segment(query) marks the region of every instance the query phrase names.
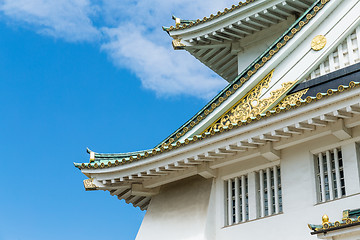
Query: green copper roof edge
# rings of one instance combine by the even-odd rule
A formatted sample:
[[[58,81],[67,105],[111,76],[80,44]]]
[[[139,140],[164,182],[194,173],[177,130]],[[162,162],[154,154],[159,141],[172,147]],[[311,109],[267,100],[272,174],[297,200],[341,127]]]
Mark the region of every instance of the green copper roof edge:
[[[142,150],[133,152],[119,153],[113,154],[115,153],[95,153],[95,158],[113,158],[116,154],[116,157],[125,157],[134,156],[140,154],[144,154],[146,152],[152,152],[153,149],[149,149],[145,150]]]
[[[135,156],[139,154],[144,154],[146,152],[150,153],[151,151],[152,153],[153,149],[140,150],[138,151],[122,153],[98,153],[93,151],[88,148],[87,149],[87,153],[94,152],[95,154],[95,158],[98,159],[105,158],[103,159],[118,157],[124,157]]]
[[[205,17],[201,20],[202,19],[192,20],[180,20],[180,24],[181,22],[183,23],[188,25],[182,25],[178,27],[174,26],[168,27],[163,27],[163,30],[167,32],[180,30],[190,28],[193,26],[200,25],[198,24],[203,24],[204,22],[211,21],[229,13],[244,6],[246,6],[256,1],[257,0],[247,0],[244,2],[239,2],[239,4],[237,5],[231,5],[233,6],[229,9],[230,8],[225,8],[223,12],[219,11],[214,15],[215,14],[211,14],[209,17]],[[171,18],[175,20],[176,17],[173,14]],[[189,25],[189,23],[191,23],[194,25]]]
[[[160,149],[161,144],[167,140],[181,130],[181,129],[198,116],[209,106],[232,86],[236,83],[247,70],[251,69],[256,64],[256,60],[258,60],[272,49],[281,38],[289,34],[289,30],[293,28],[297,24],[317,5],[322,1],[318,0],[296,21],[294,23],[280,38],[259,57],[251,64],[240,74],[235,78],[233,82],[229,84],[218,94],[204,107],[192,118],[184,124],[181,127],[153,149],[134,152],[122,153],[109,153],[103,154],[95,153],[98,157],[94,162],[90,163],[74,163],[75,167],[80,168],[84,164],[89,164],[93,166],[96,164],[107,163],[104,161],[108,161],[114,159],[114,156],[118,155],[124,158],[131,158],[131,161],[122,161],[122,163],[127,163],[133,161],[131,157],[135,157],[135,161],[140,160],[136,158],[136,154],[148,152],[149,153],[154,151],[158,152],[162,152]],[[196,136],[199,139],[201,139],[201,135],[198,134],[186,140],[189,140]],[[170,145],[177,147],[177,142],[181,141],[176,141]],[[313,99],[316,99],[316,97],[309,97]],[[275,113],[275,111],[268,111],[272,113]],[[322,4],[325,5],[329,0]],[[241,121],[246,124],[247,121]],[[105,155],[110,157],[101,157]],[[92,151],[90,149],[86,149],[89,151]],[[300,102],[306,102],[305,100]],[[248,78],[250,79],[252,75]],[[242,87],[240,86],[239,90]],[[237,126],[236,124],[233,126]],[[210,136],[210,132],[208,135]],[[358,85],[359,83],[355,84]]]
[[[304,19],[309,12],[313,10],[314,7],[320,3],[321,3],[321,0],[318,0],[308,8],[289,28],[268,48],[257,58],[245,69],[230,83],[204,106],[202,109],[189,120],[186,122],[174,132],[171,134],[165,139],[157,145],[154,147],[158,147],[160,146],[165,142],[167,141],[179,132],[185,127],[187,126],[195,119],[199,116],[207,109],[227,91],[243,77],[249,70],[254,69],[255,65],[275,47],[284,37],[290,33],[291,33],[291,29],[293,29],[300,21]],[[236,92],[243,88],[242,87],[241,85],[237,90]]]
[[[244,125],[248,125],[253,121],[258,121],[264,118],[281,113],[281,112],[291,110],[292,108],[296,108],[300,107],[305,104],[309,104],[314,101],[317,101],[322,99],[347,90],[356,87],[360,87],[360,82],[351,81],[348,86],[344,85],[339,85],[337,89],[329,89],[324,92],[319,92],[314,96],[309,96],[305,99],[299,101],[299,105],[297,104],[291,104],[289,108],[287,107],[281,107],[277,109],[268,111],[271,115],[263,114],[259,119],[255,117],[250,119],[250,122],[247,120],[240,121],[240,123],[232,124],[223,128],[223,131],[219,130],[212,133],[208,132],[204,133],[201,135],[196,135],[197,139],[195,141],[195,135],[192,139],[190,138],[184,141],[178,142],[170,145],[175,149],[181,147],[192,142],[199,141],[206,138],[216,134],[221,134],[222,132],[226,132]],[[140,157],[136,156],[129,156],[121,158],[116,158],[116,154],[112,154],[114,158],[97,159],[89,163],[74,163],[75,167],[80,169],[91,168],[107,168],[120,165],[127,164],[132,162],[137,161],[162,153],[164,151],[168,151],[172,149],[164,147],[163,151],[159,148],[151,150],[153,151],[148,156],[142,155]]]

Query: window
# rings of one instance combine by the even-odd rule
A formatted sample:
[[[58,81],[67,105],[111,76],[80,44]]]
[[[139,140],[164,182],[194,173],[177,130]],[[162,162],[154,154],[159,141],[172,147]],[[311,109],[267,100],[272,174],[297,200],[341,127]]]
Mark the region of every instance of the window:
[[[226,211],[225,222],[226,226],[248,221],[250,218],[248,213],[251,213],[251,219],[268,216],[282,212],[282,194],[280,172],[280,166],[274,166],[268,168],[230,179],[225,181],[225,207]]]
[[[279,166],[274,166],[274,167],[261,170],[256,173],[257,183],[257,200],[258,198],[257,205],[257,217],[263,217],[275,214],[282,212],[282,198],[281,179],[280,175],[281,175]]]
[[[324,202],[335,199],[340,198],[346,195],[344,176],[343,166],[342,153],[340,149],[335,149],[320,153],[314,157],[315,159],[316,184],[317,190],[317,194],[318,202]]]
[[[227,180],[225,183],[226,190],[227,216],[227,225],[230,225],[238,223],[247,221],[249,219],[248,202],[248,178],[247,174],[242,176]]]

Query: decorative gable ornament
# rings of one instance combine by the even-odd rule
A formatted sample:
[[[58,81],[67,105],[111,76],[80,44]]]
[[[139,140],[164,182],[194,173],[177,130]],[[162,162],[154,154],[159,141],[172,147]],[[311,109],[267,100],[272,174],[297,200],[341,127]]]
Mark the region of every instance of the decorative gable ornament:
[[[298,81],[288,82],[282,84],[280,89],[275,90],[271,91],[270,96],[266,98],[262,97],[264,92],[268,88],[272,78],[274,70],[273,70],[268,74],[252,89],[239,101],[224,114],[214,123],[207,129],[206,128],[205,132],[210,132],[214,130],[218,130],[221,128],[229,126],[231,124],[237,124],[238,122],[249,121],[255,118],[259,119],[261,114],[265,113],[267,111],[272,109],[297,82]],[[286,99],[287,104],[293,104],[297,101],[301,100],[302,95],[306,93],[306,90],[304,90],[291,96]]]

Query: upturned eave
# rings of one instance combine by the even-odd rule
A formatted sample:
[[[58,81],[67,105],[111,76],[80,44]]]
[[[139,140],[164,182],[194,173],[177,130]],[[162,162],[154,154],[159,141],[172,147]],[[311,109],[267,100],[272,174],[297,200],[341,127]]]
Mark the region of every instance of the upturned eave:
[[[331,90],[323,94],[318,94],[315,98],[309,97],[303,102],[298,105],[293,105],[279,110],[276,114],[265,117],[261,120],[255,120],[242,126],[234,126],[230,129],[204,137],[196,142],[187,144],[168,152],[164,152],[148,158],[117,166],[107,166],[95,168],[82,168],[81,171],[92,180],[88,180],[86,184],[89,190],[107,190],[113,195],[143,209],[147,209],[148,204],[153,196],[159,192],[159,187],[177,181],[197,175],[207,178],[217,177],[217,169],[247,160],[263,159],[271,163],[280,161],[282,150],[297,146],[298,144],[330,136],[337,138],[340,144],[344,141],[359,141],[360,137],[352,136],[352,132],[358,132],[360,128],[360,92],[359,83],[351,82],[348,87],[344,86],[339,87],[338,91]]]

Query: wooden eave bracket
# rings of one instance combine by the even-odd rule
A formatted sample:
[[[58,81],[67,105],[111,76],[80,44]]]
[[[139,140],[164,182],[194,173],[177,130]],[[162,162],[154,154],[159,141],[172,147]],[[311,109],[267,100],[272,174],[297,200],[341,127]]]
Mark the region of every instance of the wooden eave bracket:
[[[244,49],[240,44],[240,42],[236,42],[234,43],[235,42],[231,43],[231,54],[236,55],[240,52],[243,52],[244,50]]]
[[[344,140],[348,139],[352,137],[351,129],[347,128],[344,123],[344,121],[343,119],[339,119],[339,120],[331,125],[331,130],[332,134],[340,140]]]
[[[132,184],[131,191],[131,195],[140,196],[152,196],[157,195],[160,191],[160,187],[150,188],[144,188],[142,184],[135,183],[137,184]]]
[[[149,189],[157,187],[173,182],[183,179],[193,176],[197,174],[197,169],[195,168],[190,168],[187,170],[183,170],[171,172],[168,174],[163,176],[155,177],[143,182],[143,187]]]
[[[280,150],[275,150],[273,147],[273,146],[272,142],[269,142],[264,145],[264,146],[260,148],[261,156],[262,156],[266,159],[270,161],[280,160]]]
[[[207,163],[202,164],[198,166],[197,167],[197,173],[201,176],[207,179],[209,178],[213,178],[216,177],[216,170],[210,168],[208,161]]]

